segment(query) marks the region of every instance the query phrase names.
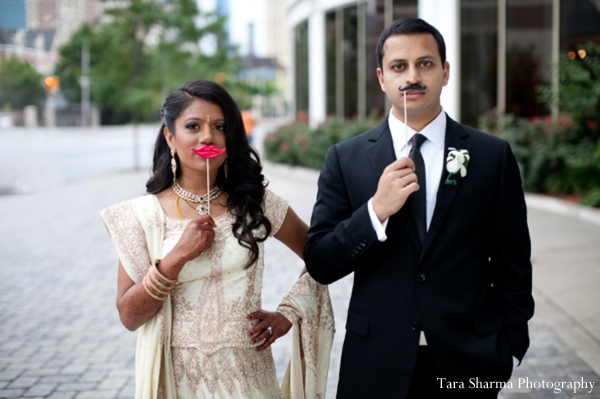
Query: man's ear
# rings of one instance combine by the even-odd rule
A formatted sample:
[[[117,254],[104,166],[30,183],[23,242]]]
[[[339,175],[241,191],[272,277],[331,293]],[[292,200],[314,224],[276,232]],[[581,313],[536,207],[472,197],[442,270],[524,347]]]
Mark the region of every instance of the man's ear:
[[[380,85],[382,91],[385,92],[386,92],[385,86],[384,83],[384,79],[383,72],[381,68],[377,68],[377,75]]]
[[[449,80],[450,68],[450,66],[448,62],[446,61],[444,64],[444,69],[443,67],[444,73],[444,77],[443,86],[446,86]]]

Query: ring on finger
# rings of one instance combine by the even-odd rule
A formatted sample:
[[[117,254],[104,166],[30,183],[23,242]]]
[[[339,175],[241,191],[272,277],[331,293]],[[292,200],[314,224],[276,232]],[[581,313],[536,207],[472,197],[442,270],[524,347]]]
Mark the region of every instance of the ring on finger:
[[[269,332],[270,337],[273,333],[272,328],[271,326],[268,326],[267,329]]]

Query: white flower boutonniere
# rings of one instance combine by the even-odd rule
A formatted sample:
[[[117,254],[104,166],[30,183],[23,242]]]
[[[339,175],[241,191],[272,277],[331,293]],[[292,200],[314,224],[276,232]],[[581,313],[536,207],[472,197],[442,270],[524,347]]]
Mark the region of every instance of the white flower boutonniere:
[[[469,164],[470,159],[470,155],[468,151],[464,149],[458,150],[452,147],[448,147],[449,152],[448,154],[446,168],[449,173],[444,184],[447,185],[455,185],[457,184],[455,180],[450,177],[457,174],[460,172],[461,177],[465,177],[467,174],[467,168]]]

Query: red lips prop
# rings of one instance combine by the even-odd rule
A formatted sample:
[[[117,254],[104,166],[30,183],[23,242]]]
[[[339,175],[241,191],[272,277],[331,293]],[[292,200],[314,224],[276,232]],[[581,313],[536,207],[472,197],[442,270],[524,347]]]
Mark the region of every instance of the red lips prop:
[[[206,146],[203,146],[199,148],[195,148],[191,147],[191,150],[197,155],[203,158],[208,159],[212,159],[217,157],[221,155],[226,152],[226,148],[225,147],[221,149],[220,149],[214,145],[210,145]]]

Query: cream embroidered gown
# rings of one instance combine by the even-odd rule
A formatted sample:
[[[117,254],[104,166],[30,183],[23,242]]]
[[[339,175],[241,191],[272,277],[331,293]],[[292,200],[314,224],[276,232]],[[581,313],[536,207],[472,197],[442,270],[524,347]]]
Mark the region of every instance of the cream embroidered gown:
[[[250,252],[240,245],[232,230],[233,216],[225,214],[216,218],[215,241],[212,247],[197,258],[187,263],[179,275],[177,285],[156,316],[141,329],[136,354],[136,398],[173,397],[185,398],[244,399],[280,398],[281,394],[276,377],[271,347],[258,353],[247,334],[256,323],[247,319],[247,315],[261,308],[261,293],[264,264],[263,243],[259,243],[259,259],[251,268],[244,268]],[[115,205],[104,210],[102,215],[125,270],[134,281],[141,281],[150,265],[170,252],[178,241],[189,220],[174,219],[164,214],[156,197],[149,195]],[[271,223],[271,236],[275,235],[283,223],[288,207],[287,202],[266,189],[263,207],[265,215]],[[322,317],[310,309],[312,322],[325,326],[326,342],[333,338],[333,320],[328,292],[324,286],[325,291],[317,296],[325,298],[326,310]],[[301,298],[309,298],[307,302],[309,308],[316,303],[314,293],[321,289],[307,274],[300,286],[294,288]],[[296,301],[288,298],[280,307],[283,314],[297,326],[302,312]],[[310,384],[319,388],[309,396],[324,397],[325,381],[313,380]],[[330,342],[320,348],[328,362]],[[302,377],[298,377],[296,384],[302,388]],[[314,356],[306,364],[317,364]],[[313,341],[311,353],[318,349]],[[326,376],[327,368],[318,372]],[[317,376],[317,370],[314,366],[312,375]],[[306,326],[311,332],[317,329]],[[294,334],[301,334],[295,327]]]

